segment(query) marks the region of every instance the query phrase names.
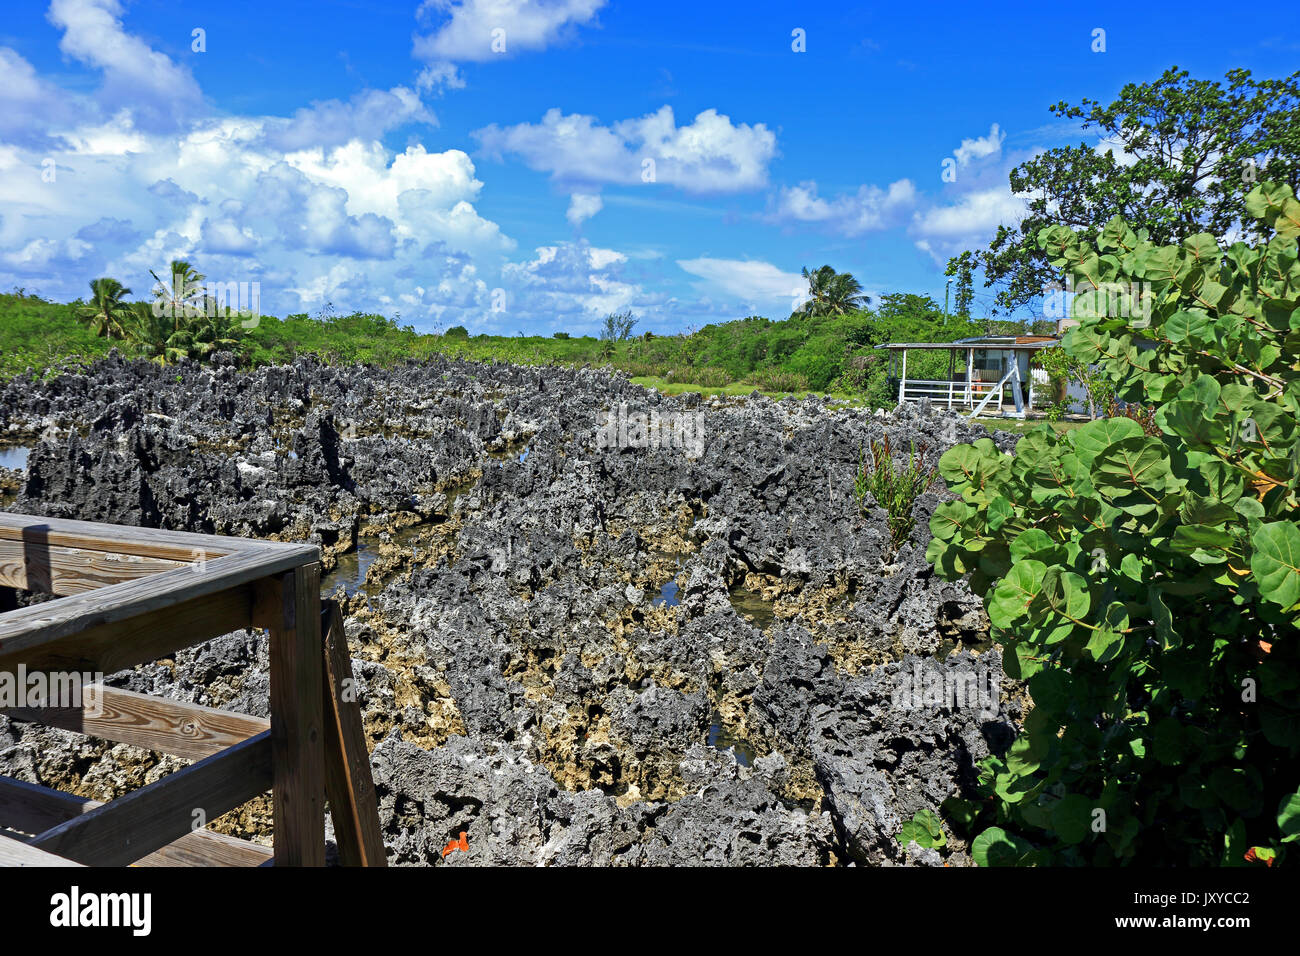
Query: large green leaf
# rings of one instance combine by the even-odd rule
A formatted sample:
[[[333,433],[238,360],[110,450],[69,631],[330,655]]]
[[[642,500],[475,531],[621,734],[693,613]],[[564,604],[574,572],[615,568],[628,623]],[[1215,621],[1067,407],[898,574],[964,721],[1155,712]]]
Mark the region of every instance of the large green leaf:
[[[1051,826],[1061,840],[1068,845],[1081,843],[1088,837],[1094,817],[1095,801],[1078,794],[1068,794],[1053,805],[1050,814]]]
[[[1300,790],[1283,798],[1279,806],[1277,817],[1277,823],[1282,835],[1282,842],[1285,843],[1300,840]]]
[[[974,445],[955,445],[942,455],[939,461],[939,469],[942,476],[948,484],[956,490],[975,477],[985,456]]]
[[[1099,493],[1110,498],[1137,491],[1142,491],[1151,494],[1162,491],[1166,488],[1170,470],[1167,450],[1156,440],[1142,435],[1113,443],[1095,459],[1092,470],[1092,480]]]
[[[999,827],[992,827],[977,836],[971,846],[972,857],[978,866],[986,867],[1015,865],[1032,850],[1032,845],[1020,837],[1006,831]]]
[[[1280,521],[1261,525],[1251,538],[1254,551],[1251,557],[1251,569],[1258,581],[1260,592],[1265,599],[1289,609],[1300,601],[1300,530],[1295,523]]]
[[[1068,571],[1063,572],[1052,566],[1045,575],[1042,590],[1042,595],[1048,607],[1058,615],[1077,621],[1085,620],[1091,607],[1091,598],[1086,580],[1079,575]]]
[[[1190,555],[1200,549],[1215,550],[1221,551],[1232,547],[1235,543],[1233,536],[1219,529],[1204,525],[1180,525],[1175,530],[1170,546],[1172,550]]]
[[[1030,559],[1016,562],[994,590],[988,606],[989,619],[996,627],[1008,628],[1015,620],[1026,615],[1031,604],[1041,592],[1047,565],[1040,561]]]
[[[904,823],[897,838],[899,842],[905,846],[913,840],[922,848],[936,848],[944,846],[947,840],[939,818],[932,810],[924,809],[915,814],[911,820]]]
[[[1031,528],[1015,536],[1010,545],[1010,553],[1014,559],[1019,560],[1033,558],[1042,561],[1050,560],[1063,554],[1056,542],[1045,532],[1038,528]]]
[[[1157,638],[1165,650],[1178,646],[1181,640],[1175,629],[1173,617],[1159,588],[1153,585],[1148,587],[1148,601]]]
[[[1165,430],[1184,439],[1193,447],[1219,447],[1225,443],[1227,435],[1223,423],[1206,418],[1207,411],[1213,411],[1213,407],[1189,400],[1170,402],[1161,408],[1157,419]]]
[[[1108,418],[1091,422],[1074,431],[1071,436],[1076,454],[1080,461],[1089,466],[1099,454],[1120,440],[1143,435],[1141,426],[1130,418]]]
[[[1168,318],[1163,329],[1164,333],[1172,342],[1196,345],[1210,340],[1214,326],[1213,318],[1202,311],[1181,311]]]
[[[972,512],[970,506],[959,500],[942,503],[936,508],[930,520],[929,525],[931,533],[935,538],[945,541],[951,540],[957,535]]]

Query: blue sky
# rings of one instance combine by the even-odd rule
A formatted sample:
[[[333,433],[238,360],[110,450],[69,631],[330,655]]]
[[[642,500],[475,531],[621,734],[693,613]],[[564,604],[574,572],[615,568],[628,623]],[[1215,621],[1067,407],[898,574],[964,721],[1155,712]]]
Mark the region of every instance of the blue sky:
[[[798,302],[799,268],[829,264],[856,275],[868,292],[913,291],[944,299],[943,264],[956,251],[984,246],[1000,222],[1014,223],[1022,201],[1010,194],[1006,172],[1038,150],[1081,141],[1105,145],[1049,115],[1052,102],[1114,98],[1124,83],[1151,80],[1172,64],[1211,80],[1238,66],[1262,76],[1287,76],[1300,59],[1296,33],[1261,31],[1259,18],[1224,15],[1220,6],[1107,4],[1055,8],[1041,5],[712,3],[480,0],[172,3],[58,0],[10,5],[0,29],[0,289],[20,286],[60,300],[82,295],[93,277],[113,274],[145,298],[152,283],[148,270],[185,256],[213,280],[259,282],[265,313],[375,310],[429,330],[455,325],[499,333],[595,330],[606,312],[631,308],[644,328],[666,333],[751,314],[785,317]],[[1105,30],[1105,52],[1092,52],[1096,29]],[[992,295],[978,286],[977,309]],[[945,159],[957,178],[942,180]]]

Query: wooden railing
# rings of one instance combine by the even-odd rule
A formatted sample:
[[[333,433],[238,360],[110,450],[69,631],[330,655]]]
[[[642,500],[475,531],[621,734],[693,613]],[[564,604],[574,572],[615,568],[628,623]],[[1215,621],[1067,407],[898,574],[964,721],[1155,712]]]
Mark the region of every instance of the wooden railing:
[[[29,720],[198,761],[122,797],[103,804],[26,782],[0,777],[0,832],[0,864],[196,865],[231,864],[321,865],[324,861],[324,805],[328,793],[342,863],[384,866],[384,848],[341,617],[332,602],[319,601],[319,554],[315,547],[0,513],[0,586],[49,593],[60,599],[0,612],[0,674],[109,674],[243,628],[265,628],[270,634],[270,720],[99,686],[75,707],[52,701],[7,709],[10,719]],[[201,827],[269,790],[273,797],[274,851]]]

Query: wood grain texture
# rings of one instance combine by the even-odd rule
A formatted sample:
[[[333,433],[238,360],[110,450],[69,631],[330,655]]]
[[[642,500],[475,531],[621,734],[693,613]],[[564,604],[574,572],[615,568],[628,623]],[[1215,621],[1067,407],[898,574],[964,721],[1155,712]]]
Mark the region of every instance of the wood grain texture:
[[[353,678],[342,614],[334,601],[325,601],[321,617],[324,644],[325,684],[325,781],[340,863],[345,866],[385,867],[387,862],[369,756]]]
[[[243,538],[34,516],[0,512],[0,539],[44,541],[52,545],[126,553],[146,557],[166,558],[186,562],[192,561],[194,548],[205,550],[209,559],[240,551],[272,551],[301,547],[295,544]]]
[[[194,831],[195,811],[201,809],[205,823],[269,790],[272,780],[270,730],[117,799],[64,822],[36,836],[30,845],[88,865],[127,865]]]
[[[270,666],[271,730],[274,758],[274,837],[276,866],[320,866],[324,864],[324,833],[323,656],[320,626],[319,564],[314,563],[283,574],[257,603],[259,607],[278,607],[278,620],[270,628]]]
[[[269,866],[273,861],[273,852],[271,848],[224,834],[206,830],[198,830],[187,835],[135,862],[136,867],[206,867],[210,866],[253,867]]]
[[[75,867],[83,865],[0,834],[0,867]]]
[[[99,806],[101,802],[8,777],[0,776],[0,827],[30,835],[36,835]]]
[[[17,650],[33,647],[99,625],[122,621],[196,598],[213,594],[306,564],[316,564],[320,552],[313,546],[291,546],[283,550],[234,553],[196,565],[176,568],[133,580],[8,612],[0,617],[0,660]]]
[[[80,797],[57,790],[0,776],[0,827],[28,835],[22,842],[59,824],[105,805],[99,801]],[[270,848],[209,830],[198,830],[186,834],[172,843],[136,861],[135,865],[144,867],[235,866],[254,867],[266,865],[273,859]]]
[[[65,595],[88,591],[188,565],[179,561],[52,545],[31,545],[22,541],[0,538],[0,585],[36,592]]]
[[[107,687],[90,689],[93,695],[82,708],[46,708],[10,709],[2,712],[13,719],[31,721],[78,732],[116,742],[196,760],[211,756],[226,748],[270,729],[270,722],[263,718]]]
[[[21,662],[30,670],[65,670],[106,674],[164,657],[176,650],[251,626],[252,585],[243,585],[124,619],[93,625],[79,632],[37,643],[0,641],[0,671],[14,671]],[[56,601],[39,606],[46,607],[62,602]],[[61,599],[72,602],[76,597]]]

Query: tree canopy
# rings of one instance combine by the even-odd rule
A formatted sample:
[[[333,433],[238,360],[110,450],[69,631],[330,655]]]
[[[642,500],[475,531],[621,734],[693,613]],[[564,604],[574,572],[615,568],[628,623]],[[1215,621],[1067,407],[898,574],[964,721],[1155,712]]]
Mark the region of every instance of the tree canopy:
[[[1300,71],[1282,79],[1255,79],[1247,69],[1227,72],[1224,83],[1191,79],[1187,71],[1172,67],[1153,82],[1126,85],[1110,105],[1086,98],[1076,106],[1060,102],[1049,109],[1058,118],[1080,120],[1084,130],[1101,133],[1101,147],[1085,143],[1045,150],[1016,167],[1010,174],[1011,190],[1027,199],[1028,213],[1016,227],[1000,226],[989,247],[976,256],[987,286],[998,286],[997,305],[1010,310],[1029,303],[1060,275],[1033,239],[1044,228],[1061,224],[1079,232],[1082,241],[1095,241],[1105,223],[1118,214],[1135,230],[1146,230],[1153,244],[1172,244],[1199,233],[1211,233],[1224,248],[1232,239],[1260,237],[1260,223],[1242,215],[1246,194],[1266,179],[1300,190]]]

